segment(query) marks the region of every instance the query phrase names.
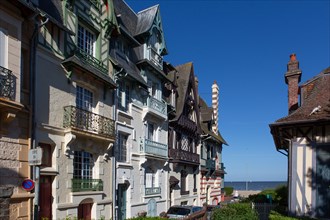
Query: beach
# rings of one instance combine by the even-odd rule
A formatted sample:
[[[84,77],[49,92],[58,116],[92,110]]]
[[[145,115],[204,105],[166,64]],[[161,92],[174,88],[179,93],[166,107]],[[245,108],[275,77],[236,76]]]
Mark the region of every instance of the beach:
[[[238,192],[239,197],[247,198],[250,194],[251,195],[257,194],[261,192],[261,190],[237,190]]]

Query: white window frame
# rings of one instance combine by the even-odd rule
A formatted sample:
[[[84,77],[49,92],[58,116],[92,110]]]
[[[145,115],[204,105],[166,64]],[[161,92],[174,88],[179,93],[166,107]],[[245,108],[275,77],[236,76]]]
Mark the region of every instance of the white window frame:
[[[77,46],[86,53],[94,57],[95,57],[96,45],[96,41],[97,35],[92,31],[85,26],[81,24],[78,24],[77,41]],[[81,41],[83,42],[80,42]]]
[[[8,38],[7,31],[1,28],[0,29],[0,66],[1,66],[8,69]]]
[[[74,151],[74,158],[73,163],[74,171],[73,178],[78,179],[93,179],[93,165],[94,167],[93,155],[90,153],[83,151]]]
[[[77,85],[76,88],[76,107],[80,108],[87,111],[92,111],[93,101],[93,92],[81,86]]]
[[[148,188],[155,188],[159,187],[159,175],[157,171],[155,172],[154,172],[150,169],[148,169],[145,174],[146,178],[146,180],[145,187]]]
[[[128,146],[127,148],[128,139],[128,135],[119,132],[118,134],[117,157],[118,162],[127,162],[127,152]]]

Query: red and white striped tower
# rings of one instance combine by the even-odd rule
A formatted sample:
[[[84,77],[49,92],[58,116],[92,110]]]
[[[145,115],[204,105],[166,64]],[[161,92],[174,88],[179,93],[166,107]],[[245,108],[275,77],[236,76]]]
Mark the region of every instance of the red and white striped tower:
[[[219,88],[215,80],[212,86],[212,104],[214,119],[214,124],[212,125],[212,129],[215,134],[219,133],[218,132],[218,120],[219,102]]]

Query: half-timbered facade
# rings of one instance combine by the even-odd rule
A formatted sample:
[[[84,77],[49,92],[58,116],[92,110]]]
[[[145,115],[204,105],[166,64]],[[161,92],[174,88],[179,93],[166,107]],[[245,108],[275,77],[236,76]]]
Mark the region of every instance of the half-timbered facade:
[[[57,1],[34,1],[41,12],[42,18],[38,27],[34,55],[34,77],[33,86],[35,90],[33,94],[35,103],[33,129],[35,133],[34,146],[42,148],[44,161],[40,167],[39,190],[39,202],[40,209],[38,213],[41,219],[63,219],[67,217],[82,219],[91,219],[112,218],[112,186],[113,172],[111,156],[115,138],[115,128],[113,108],[115,83],[112,78],[108,53],[111,34],[117,31],[111,1]]]
[[[169,199],[170,205],[196,205],[200,204],[199,200],[198,191],[200,183],[199,179],[200,175],[199,169],[200,163],[200,137],[201,133],[200,122],[199,101],[197,80],[195,78],[194,71],[192,62],[175,67],[176,71],[169,72],[169,78],[171,74],[176,74],[177,93],[175,100],[175,116],[169,120],[168,136],[169,148],[169,185],[170,189],[169,194]]]
[[[288,156],[288,178],[289,200],[288,209],[291,214],[300,216],[305,215],[316,217],[322,219],[330,219],[330,208],[329,204],[330,196],[330,192],[329,188],[330,184],[330,89],[330,67],[329,67],[302,85],[298,86],[301,76],[301,71],[299,68],[299,63],[294,54],[290,56],[285,77],[286,82],[288,85],[288,103],[289,115],[274,122],[270,127],[277,150]],[[300,94],[300,102],[297,101]]]
[[[218,111],[219,87],[215,81],[212,86],[212,107],[208,107],[205,101],[200,97],[200,101],[201,123],[202,132],[201,139],[201,146],[200,161],[201,167],[200,172],[201,172],[200,195],[200,203],[203,204],[217,205],[223,200],[224,182],[224,165],[222,162],[222,150],[223,144],[227,144],[221,135],[218,126]]]
[[[117,142],[115,147],[116,163],[116,203],[116,219],[123,219],[136,216],[141,212],[146,212],[148,216],[158,216],[162,212],[167,211],[167,188],[166,181],[168,177],[164,167],[168,159],[167,132],[167,106],[163,99],[162,91],[164,84],[168,81],[163,71],[163,56],[166,55],[166,51],[159,6],[154,6],[136,13],[122,0],[115,0],[114,5],[121,34],[112,38],[110,53],[116,81],[118,87],[117,94],[117,127]]]

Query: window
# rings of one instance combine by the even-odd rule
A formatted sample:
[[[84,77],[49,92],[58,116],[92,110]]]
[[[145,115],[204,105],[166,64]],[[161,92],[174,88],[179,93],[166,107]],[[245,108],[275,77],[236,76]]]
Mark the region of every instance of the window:
[[[74,154],[74,159],[73,163],[74,167],[74,171],[73,178],[76,179],[92,179],[92,169],[94,164],[92,154],[82,151],[75,151]]]
[[[121,133],[119,133],[118,136],[118,145],[117,156],[117,160],[120,162],[126,162],[127,158],[127,142],[128,136]]]
[[[151,47],[155,50],[157,54],[160,54],[160,41],[161,43],[160,35],[159,31],[157,29],[153,29],[152,36],[151,34],[150,40],[149,42]]]
[[[46,167],[52,167],[52,152],[51,145],[47,144],[39,143],[40,148],[41,146],[42,152],[42,162],[41,166]]]
[[[8,68],[8,38],[6,32],[2,29],[0,29],[0,66],[7,68]]]
[[[187,191],[187,172],[184,170],[182,170],[181,173],[181,179],[180,177],[181,181],[180,179],[181,185],[181,194],[189,194],[189,191]]]
[[[152,140],[154,140],[154,125],[152,123],[148,123],[148,128],[147,139]]]
[[[96,36],[89,30],[80,24],[78,24],[78,41],[77,45],[79,49],[80,49],[89,55],[94,56],[95,56],[95,46]]]
[[[189,139],[186,135],[182,135],[181,140],[181,150],[188,151],[189,151]]]
[[[76,92],[76,106],[84,110],[91,111],[92,109],[93,97],[93,93],[90,91],[82,87],[78,86],[77,85]]]
[[[154,172],[150,169],[149,168],[146,172],[146,188],[154,188],[159,187],[159,182],[158,173],[156,172]]]
[[[194,192],[197,192],[197,177],[195,173],[193,176],[193,182],[194,180],[193,184],[194,188],[193,189]]]
[[[127,83],[119,82],[119,89],[117,90],[118,92],[118,108],[123,111],[127,112],[128,110],[130,95],[130,90],[129,85],[125,84]]]

